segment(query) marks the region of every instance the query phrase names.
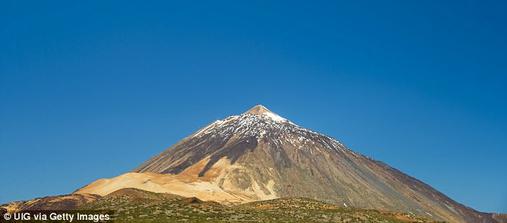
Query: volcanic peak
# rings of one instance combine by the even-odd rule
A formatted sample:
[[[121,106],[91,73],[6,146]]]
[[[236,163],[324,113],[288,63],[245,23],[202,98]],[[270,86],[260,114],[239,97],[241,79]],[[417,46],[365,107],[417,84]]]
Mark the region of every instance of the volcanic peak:
[[[264,106],[259,104],[253,107],[243,114],[245,114],[258,115],[267,117],[277,122],[285,122],[288,120],[271,111]]]

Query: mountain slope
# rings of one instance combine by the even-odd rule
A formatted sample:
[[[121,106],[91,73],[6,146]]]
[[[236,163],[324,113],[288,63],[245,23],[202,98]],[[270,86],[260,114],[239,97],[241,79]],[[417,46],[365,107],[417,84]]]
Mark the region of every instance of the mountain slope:
[[[288,197],[306,197],[343,206],[406,212],[439,220],[445,220],[451,222],[495,222],[491,215],[478,212],[456,202],[422,182],[378,161],[373,160],[352,151],[334,139],[301,127],[259,105],[243,114],[216,121],[186,138],[140,166],[132,173],[108,180],[100,180],[81,189],[76,193],[92,193],[104,195],[115,189],[131,187],[160,192],[161,188],[181,194],[197,196],[205,200],[214,200],[224,202],[243,202]],[[182,183],[177,190],[173,187],[176,180]],[[157,178],[168,178],[164,180],[153,180]]]

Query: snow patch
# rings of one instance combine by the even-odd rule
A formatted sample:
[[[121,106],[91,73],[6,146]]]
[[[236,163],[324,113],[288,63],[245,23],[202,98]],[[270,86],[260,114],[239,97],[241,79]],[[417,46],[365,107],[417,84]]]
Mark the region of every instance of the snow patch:
[[[276,114],[269,112],[264,113],[262,114],[277,122],[282,122],[286,121],[286,119]]]

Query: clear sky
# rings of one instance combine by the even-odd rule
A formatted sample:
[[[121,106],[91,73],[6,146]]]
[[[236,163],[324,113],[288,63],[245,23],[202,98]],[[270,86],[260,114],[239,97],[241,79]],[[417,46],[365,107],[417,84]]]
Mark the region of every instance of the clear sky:
[[[141,1],[134,4],[121,1],[4,1],[0,3],[0,158],[0,203],[49,195],[68,193],[99,178],[115,176],[130,170],[199,128],[217,119],[244,112],[255,104],[261,104],[300,125],[337,138],[354,150],[387,163],[431,185],[457,201],[481,211],[507,212],[507,1],[401,1],[394,1],[290,1],[215,1],[167,3]]]

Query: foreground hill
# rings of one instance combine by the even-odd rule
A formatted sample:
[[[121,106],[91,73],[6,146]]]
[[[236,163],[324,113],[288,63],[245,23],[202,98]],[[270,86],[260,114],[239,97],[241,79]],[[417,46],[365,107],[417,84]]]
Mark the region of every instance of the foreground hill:
[[[409,214],[341,207],[306,198],[284,198],[234,205],[224,205],[216,202],[204,201],[194,197],[190,198],[164,193],[156,193],[129,188],[125,188],[111,193],[102,197],[92,196],[83,203],[69,203],[67,199],[76,195],[68,195],[48,197],[20,203],[19,207],[31,211],[29,204],[38,203],[38,207],[42,210],[115,210],[115,222],[247,222],[334,222],[338,223],[345,222],[390,222],[395,223],[418,222],[434,222],[426,218],[420,217]],[[41,199],[46,202],[40,203]]]

